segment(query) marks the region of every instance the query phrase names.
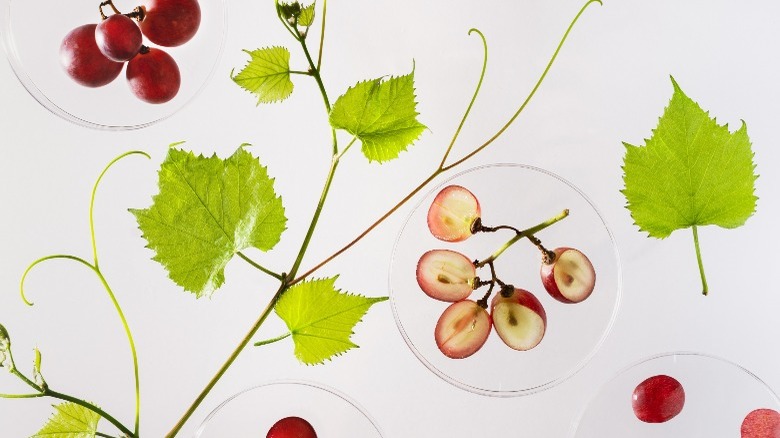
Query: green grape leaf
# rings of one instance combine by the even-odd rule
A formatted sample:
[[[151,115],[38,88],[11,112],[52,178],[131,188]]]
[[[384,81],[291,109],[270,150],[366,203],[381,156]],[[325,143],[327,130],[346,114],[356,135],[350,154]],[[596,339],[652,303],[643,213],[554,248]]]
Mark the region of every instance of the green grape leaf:
[[[312,25],[314,21],[315,17],[315,3],[310,4],[312,5],[307,6],[302,9],[298,18],[298,24],[302,26],[308,27]]]
[[[373,304],[387,300],[387,297],[371,298],[341,292],[334,287],[337,276],[332,278],[311,280],[296,284],[283,294],[275,306],[276,313],[286,323],[295,344],[295,355],[303,363],[309,365],[320,364],[357,346],[350,339],[354,327]]]
[[[417,118],[414,83],[414,72],[404,76],[393,77],[385,81],[377,79],[360,82],[350,89],[334,103],[330,116],[330,123],[334,128],[345,130],[361,141],[363,154],[371,161],[385,162],[395,158],[418,138],[426,128]]]
[[[272,103],[284,100],[292,94],[294,85],[290,79],[290,72],[289,63],[290,53],[285,47],[270,47],[251,51],[243,50],[250,55],[250,60],[244,68],[237,74],[230,73],[234,82],[247,91],[257,96],[258,100],[257,104],[266,103]]]
[[[99,421],[101,418],[98,414],[86,408],[71,402],[68,402],[57,405],[53,405],[55,412],[41,430],[29,438],[95,438]]]
[[[756,209],[755,182],[757,178],[751,145],[744,121],[739,129],[731,133],[726,125],[721,125],[684,93],[672,77],[674,93],[656,128],[644,148],[625,143],[626,150],[623,167],[625,187],[622,191],[627,200],[627,206],[636,225],[651,237],[664,238],[679,229],[692,228],[699,257],[697,226],[716,225],[725,228],[735,228],[743,225]],[[707,288],[702,269],[702,279],[705,292]]]
[[[159,193],[153,197],[153,205],[146,209],[131,209],[150,248],[156,253],[154,259],[164,266],[175,283],[199,297],[209,295],[224,283],[224,268],[236,253],[248,247],[268,251],[276,245],[286,227],[285,211],[280,197],[274,192],[273,183],[266,170],[245,148],[241,147],[230,157],[223,160],[216,156],[206,157],[175,149],[170,150],[159,171]]]

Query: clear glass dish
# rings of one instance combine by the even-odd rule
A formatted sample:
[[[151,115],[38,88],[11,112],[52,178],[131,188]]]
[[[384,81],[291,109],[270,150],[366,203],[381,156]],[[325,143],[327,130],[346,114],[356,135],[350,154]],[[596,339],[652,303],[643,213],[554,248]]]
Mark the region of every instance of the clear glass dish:
[[[117,130],[142,128],[167,118],[179,111],[197,96],[212,76],[223,49],[227,26],[227,0],[199,0],[202,18],[198,31],[192,39],[181,46],[162,48],[177,61],[181,76],[181,86],[177,95],[170,101],[162,104],[150,104],[141,101],[131,93],[125,78],[125,66],[118,77],[107,85],[95,89],[81,86],[68,77],[60,63],[59,49],[64,35],[81,25],[100,22],[98,7],[101,2],[72,2],[53,0],[0,0],[0,27],[2,42],[12,69],[22,84],[33,97],[51,112],[71,122],[94,129]],[[121,12],[129,13],[144,0],[115,0],[114,3]],[[104,7],[105,15],[110,15],[111,7]],[[145,37],[144,44],[155,47]]]
[[[222,438],[228,436],[232,438],[250,438],[264,437],[275,422],[283,418],[294,416],[306,419],[314,428],[319,437],[346,437],[381,438],[382,434],[375,422],[358,404],[343,394],[333,389],[314,383],[299,381],[276,381],[250,388],[231,397],[214,409],[203,422],[195,433],[195,438]]]
[[[572,427],[572,438],[598,438],[620,436],[630,436],[634,438],[705,437],[739,437],[742,422],[749,413],[757,409],[772,409],[780,412],[780,399],[767,385],[749,371],[734,363],[720,358],[692,352],[673,352],[650,357],[625,369],[604,385],[593,399],[589,402]],[[637,418],[632,407],[632,395],[638,383],[657,375],[666,375],[678,380],[684,389],[685,401],[680,414],[663,423],[644,423]]]
[[[582,192],[562,178],[542,169],[516,164],[498,164],[474,168],[458,174],[427,194],[412,212],[400,232],[394,248],[389,277],[392,306],[398,329],[411,350],[431,372],[462,389],[487,396],[519,396],[545,390],[572,376],[596,353],[613,325],[621,298],[621,277],[617,246],[602,216]],[[545,290],[540,279],[541,253],[527,241],[519,241],[494,262],[497,274],[503,281],[532,292],[544,306],[547,317],[546,332],[540,344],[529,351],[518,351],[508,348],[493,329],[481,350],[464,359],[449,359],[437,347],[434,336],[437,320],[449,303],[434,300],[423,293],[416,279],[416,267],[421,255],[432,249],[450,249],[466,255],[470,260],[484,259],[515,234],[506,230],[490,233],[479,233],[460,243],[447,243],[434,238],[427,227],[427,213],[433,199],[442,188],[452,184],[460,185],[470,190],[480,201],[483,223],[490,226],[509,225],[522,229],[532,226],[569,209],[570,216],[535,235],[550,249],[561,246],[576,247],[588,256],[597,274],[595,289],[589,298],[577,304],[565,304],[555,300]],[[486,293],[484,288],[474,292],[471,297],[475,301]],[[490,275],[480,270],[478,276]]]

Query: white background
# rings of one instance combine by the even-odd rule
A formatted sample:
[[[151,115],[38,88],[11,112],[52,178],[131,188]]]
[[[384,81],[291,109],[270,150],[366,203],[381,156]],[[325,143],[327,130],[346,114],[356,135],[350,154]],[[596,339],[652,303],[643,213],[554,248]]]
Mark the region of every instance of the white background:
[[[663,351],[694,350],[728,358],[748,368],[774,388],[780,388],[777,310],[780,305],[777,283],[780,156],[775,132],[780,115],[780,32],[777,27],[780,5],[766,0],[608,1],[587,11],[536,98],[505,136],[466,165],[514,161],[542,167],[567,178],[590,196],[614,230],[623,263],[624,301],[610,337],[587,367],[571,379],[543,393],[519,398],[488,398],[467,393],[437,378],[417,361],[399,335],[389,304],[377,305],[357,328],[355,340],[362,347],[324,366],[306,367],[295,362],[290,341],[244,352],[180,435],[191,436],[197,425],[218,402],[249,386],[282,378],[313,380],[340,389],[361,403],[380,424],[386,437],[566,436],[572,421],[604,382],[629,363]],[[36,306],[28,309],[18,297],[18,281],[25,267],[39,256],[66,252],[90,258],[87,215],[89,192],[98,172],[111,158],[131,148],[149,151],[153,161],[131,157],[112,170],[100,188],[95,216],[102,268],[124,308],[135,334],[142,368],[142,434],[149,437],[163,436],[231,351],[272,293],[273,284],[240,261],[229,264],[226,285],[210,299],[196,300],[170,282],[144,245],[128,207],[146,207],[155,191],[156,171],[169,143],[182,140],[195,151],[227,157],[240,143],[249,142],[274,177],[291,221],[280,245],[269,254],[250,253],[265,264],[283,270],[298,248],[327,170],[330,150],[329,132],[315,82],[296,76],[293,98],[280,105],[255,107],[253,98],[228,80],[230,70],[245,65],[242,50],[292,42],[276,20],[272,1],[230,1],[228,39],[214,78],[198,99],[168,120],[137,132],[103,132],[84,128],[55,117],[28,95],[7,63],[0,63],[0,319],[12,334],[17,363],[26,366],[36,345],[44,353],[44,373],[53,389],[81,395],[131,424],[133,400],[130,361],[124,335],[100,283],[84,267],[61,261],[43,265],[31,274],[27,289]],[[503,124],[532,86],[582,0],[474,1],[350,0],[330,3],[323,77],[333,99],[358,80],[408,72],[415,60],[420,118],[431,130],[398,161],[379,166],[352,152],[344,159],[304,268],[318,261],[360,232],[435,167],[471,95],[482,58],[480,40],[466,35],[471,26],[485,31],[492,54],[483,91],[455,153],[471,150]],[[664,241],[649,239],[633,226],[622,195],[622,140],[638,144],[649,135],[673,91],[668,77],[673,74],[685,92],[732,129],[745,119],[757,163],[758,212],[740,229],[728,231],[708,226],[700,231],[712,296],[702,298],[690,230],[678,231]],[[374,296],[387,294],[388,267],[393,243],[410,204],[352,250],[319,272],[322,276],[340,273],[341,288]],[[24,437],[36,431],[50,414],[49,400],[0,400],[0,437]],[[0,372],[0,392],[25,391],[13,377]],[[283,329],[274,320],[257,337],[277,335]],[[506,197],[522,203],[523,191],[507,188]],[[293,66],[303,66],[303,57],[294,49]],[[53,38],[41,28],[40,38]]]

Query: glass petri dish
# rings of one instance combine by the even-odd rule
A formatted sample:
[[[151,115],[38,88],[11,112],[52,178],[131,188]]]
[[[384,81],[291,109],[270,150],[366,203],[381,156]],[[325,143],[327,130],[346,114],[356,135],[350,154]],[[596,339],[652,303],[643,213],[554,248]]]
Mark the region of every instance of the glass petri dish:
[[[253,438],[265,436],[274,423],[283,418],[294,416],[307,420],[314,428],[318,436],[327,437],[346,437],[381,438],[382,434],[374,421],[357,403],[338,391],[315,383],[300,381],[275,381],[248,389],[229,398],[210,413],[195,433],[195,438],[221,438],[228,436],[235,438],[249,437]]]
[[[107,130],[123,130],[143,128],[170,117],[194,99],[205,86],[213,74],[224,47],[227,24],[227,0],[199,0],[202,18],[197,34],[189,42],[177,47],[160,47],[175,59],[181,74],[181,87],[174,99],[162,104],[151,104],[141,101],[132,94],[125,78],[125,68],[113,82],[99,88],[90,88],[79,85],[66,74],[60,63],[59,50],[62,40],[68,32],[82,25],[100,22],[99,0],[91,3],[50,0],[0,0],[0,28],[4,48],[13,71],[22,84],[35,99],[51,112],[69,121],[85,127]],[[114,4],[124,13],[130,12],[145,0],[115,0]],[[104,7],[105,15],[110,15],[111,7]],[[144,45],[155,47],[144,38]]]
[[[516,164],[494,164],[464,171],[429,192],[413,210],[400,232],[394,247],[389,278],[392,307],[398,329],[414,355],[434,374],[459,388],[482,395],[503,397],[527,395],[550,388],[570,377],[585,365],[597,351],[610,331],[618,311],[621,295],[621,278],[618,252],[612,233],[592,202],[572,184],[552,173],[538,168]],[[540,344],[526,352],[508,348],[493,329],[480,351],[462,359],[453,359],[444,355],[435,344],[434,332],[438,319],[449,303],[435,300],[423,293],[416,279],[416,267],[421,256],[430,249],[447,249],[459,252],[471,260],[483,260],[514,236],[514,232],[505,230],[489,233],[479,233],[459,243],[448,243],[436,239],[427,228],[427,213],[433,199],[441,189],[452,184],[464,186],[480,200],[482,224],[489,226],[510,225],[523,230],[569,209],[569,217],[536,234],[547,248],[574,247],[586,254],[594,266],[597,278],[593,294],[581,303],[565,304],[554,299],[545,291],[540,278],[541,254],[537,248],[524,238],[508,249],[495,262],[496,275],[506,283],[528,290],[537,297],[545,310],[547,319],[546,331]],[[486,290],[482,288],[472,292],[471,300],[482,298]],[[489,270],[485,267],[476,273],[483,280],[491,277]]]
[[[780,399],[767,385],[749,371],[734,363],[720,358],[692,352],[672,352],[651,357],[626,368],[605,384],[588,404],[573,425],[571,436],[577,438],[628,436],[637,438],[686,437],[712,437],[716,436],[739,437],[742,422],[749,413],[757,409],[772,409],[780,412]],[[682,385],[685,395],[684,405],[678,415],[663,423],[644,423],[637,418],[632,407],[632,394],[638,383],[657,375],[666,375],[674,378]]]

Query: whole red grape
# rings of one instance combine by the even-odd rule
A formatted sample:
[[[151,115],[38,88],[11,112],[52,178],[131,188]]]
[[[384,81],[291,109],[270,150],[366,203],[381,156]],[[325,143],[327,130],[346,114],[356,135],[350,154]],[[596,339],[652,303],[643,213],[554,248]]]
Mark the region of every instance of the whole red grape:
[[[675,378],[665,375],[658,375],[649,378],[640,383],[634,390],[632,404],[634,412],[638,419],[647,423],[662,423],[670,420],[676,416],[682,411],[685,401],[685,394],[682,385]]]
[[[89,87],[100,87],[112,82],[122,71],[123,63],[113,61],[105,56],[99,49],[95,37],[97,24],[87,24],[74,29],[65,36],[60,47],[60,62],[69,76],[79,84]]]
[[[173,58],[161,49],[142,47],[139,53],[128,62],[126,76],[131,90],[136,97],[148,103],[158,104],[167,102],[174,98],[178,92],[181,82],[180,72],[177,64]]]
[[[309,422],[302,418],[294,416],[281,419],[274,424],[268,432],[266,438],[317,438],[317,435],[313,427]]]
[[[187,42],[197,33],[201,20],[201,10],[197,0],[148,0],[142,8],[144,15],[139,25],[142,32],[150,41],[161,46],[170,47],[178,46]]]
[[[142,35],[138,26],[134,20],[124,15],[118,14],[109,16],[96,26],[95,39],[100,50],[105,56],[114,61],[121,62],[127,61],[134,57],[140,50],[142,43]]]

